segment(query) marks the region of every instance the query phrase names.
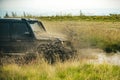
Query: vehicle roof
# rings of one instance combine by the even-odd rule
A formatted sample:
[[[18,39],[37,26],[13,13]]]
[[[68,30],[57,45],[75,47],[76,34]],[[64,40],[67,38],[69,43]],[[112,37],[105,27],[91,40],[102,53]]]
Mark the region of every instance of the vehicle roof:
[[[5,21],[9,22],[13,22],[22,21],[39,21],[35,19],[33,19],[21,18],[0,18],[0,21],[5,22],[3,21],[7,22]]]

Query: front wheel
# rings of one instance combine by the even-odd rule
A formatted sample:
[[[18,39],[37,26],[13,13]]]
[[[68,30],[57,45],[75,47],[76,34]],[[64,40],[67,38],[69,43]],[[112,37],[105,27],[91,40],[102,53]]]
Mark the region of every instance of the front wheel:
[[[74,56],[74,52],[71,50],[65,48],[61,45],[54,44],[56,45],[48,44],[44,44],[40,45],[37,49],[38,53],[43,55],[44,59],[49,63],[55,63],[57,61],[62,61],[62,62],[71,58]]]

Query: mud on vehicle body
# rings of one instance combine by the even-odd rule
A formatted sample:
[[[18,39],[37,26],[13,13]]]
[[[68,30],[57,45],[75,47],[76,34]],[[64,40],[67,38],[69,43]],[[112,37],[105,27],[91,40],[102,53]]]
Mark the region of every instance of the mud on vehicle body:
[[[58,58],[63,61],[70,58],[74,56],[75,52],[73,51],[75,51],[72,45],[66,38],[62,37],[54,36],[48,33],[47,32],[45,28],[41,22],[37,20],[23,19],[0,19],[0,53],[3,57],[7,55],[7,56],[20,55],[26,55],[30,54],[34,55],[38,54],[42,54],[48,62],[55,62],[56,60],[56,58]],[[30,58],[26,58],[24,59],[28,59]]]

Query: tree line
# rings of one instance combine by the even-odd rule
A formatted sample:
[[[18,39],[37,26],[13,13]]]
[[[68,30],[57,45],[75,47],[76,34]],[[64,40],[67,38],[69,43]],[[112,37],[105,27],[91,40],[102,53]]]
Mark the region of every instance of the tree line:
[[[5,13],[4,18],[34,18],[46,20],[80,20],[93,21],[93,20],[96,21],[120,21],[120,14],[111,14],[104,16],[86,16],[86,15],[81,12],[83,11],[80,11],[80,14],[76,16],[72,16],[72,14],[61,15],[49,16],[37,16],[25,13],[24,11],[22,16],[17,15],[17,13],[15,12],[11,12],[11,15],[8,14],[8,12]]]

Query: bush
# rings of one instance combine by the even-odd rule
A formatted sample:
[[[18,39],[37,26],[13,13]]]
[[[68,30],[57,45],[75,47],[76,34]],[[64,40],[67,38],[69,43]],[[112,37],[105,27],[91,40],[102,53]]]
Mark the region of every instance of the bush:
[[[120,52],[120,44],[119,43],[117,44],[109,44],[104,46],[103,49],[103,50],[108,53],[115,52],[113,53]]]

